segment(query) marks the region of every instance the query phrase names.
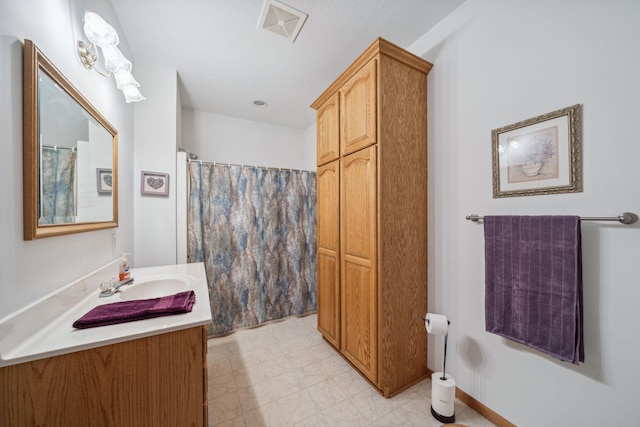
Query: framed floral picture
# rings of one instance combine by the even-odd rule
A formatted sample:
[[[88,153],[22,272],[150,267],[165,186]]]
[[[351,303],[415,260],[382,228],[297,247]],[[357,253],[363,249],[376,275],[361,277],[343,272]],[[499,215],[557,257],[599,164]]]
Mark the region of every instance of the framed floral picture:
[[[97,192],[100,193],[107,193],[111,194],[113,189],[113,176],[112,169],[101,168],[97,168],[96,172],[96,176]]]
[[[493,130],[492,135],[493,191],[493,198],[520,196],[582,192],[581,106],[578,104]]]
[[[169,196],[169,174],[157,172],[141,171],[141,194],[146,195],[150,195]]]

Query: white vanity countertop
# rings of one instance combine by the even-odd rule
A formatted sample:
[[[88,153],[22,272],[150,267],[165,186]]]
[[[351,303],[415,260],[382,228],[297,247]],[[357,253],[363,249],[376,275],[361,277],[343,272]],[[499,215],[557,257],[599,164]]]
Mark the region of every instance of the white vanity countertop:
[[[121,292],[105,298],[98,298],[101,281],[117,273],[118,259],[93,273],[59,290],[0,320],[0,367],[16,364],[159,334],[209,324],[212,320],[206,275],[203,263],[186,264],[132,269],[131,276],[135,279],[132,285],[123,287]],[[191,312],[86,329],[77,329],[72,326],[73,322],[98,305],[121,301],[127,290],[136,288],[136,298],[145,296],[141,286],[147,286],[150,291],[148,298],[162,296],[153,293],[153,278],[184,278],[188,284],[185,289],[171,290],[167,295],[186,290],[194,290],[196,299]]]

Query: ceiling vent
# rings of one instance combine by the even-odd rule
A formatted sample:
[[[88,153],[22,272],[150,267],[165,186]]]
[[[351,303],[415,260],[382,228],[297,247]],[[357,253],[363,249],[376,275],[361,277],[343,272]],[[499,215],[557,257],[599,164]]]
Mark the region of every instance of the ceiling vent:
[[[294,42],[306,19],[307,15],[275,0],[266,0],[262,12],[258,27],[271,32],[288,39],[292,42]]]

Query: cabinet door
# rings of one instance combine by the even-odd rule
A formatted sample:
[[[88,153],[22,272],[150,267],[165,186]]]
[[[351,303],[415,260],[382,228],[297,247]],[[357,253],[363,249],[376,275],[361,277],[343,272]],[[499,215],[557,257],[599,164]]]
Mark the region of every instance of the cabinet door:
[[[366,376],[375,384],[377,380],[377,302],[376,249],[376,148],[375,146],[342,158],[341,180],[341,349],[344,355]]]
[[[340,347],[340,306],[339,241],[339,218],[340,199],[339,192],[339,162],[337,160],[317,169],[317,243],[318,247],[317,258],[317,276],[318,308],[317,317],[318,329],[328,341],[338,348]]]
[[[317,165],[320,166],[339,158],[339,94],[337,93],[327,100],[317,111]]]
[[[0,425],[17,427],[48,426],[80,427],[93,426],[207,426],[206,405],[207,375],[202,371],[206,363],[206,342],[202,335],[207,333],[201,326],[185,329],[51,357],[0,368]]]
[[[376,143],[376,59],[366,65],[346,83],[339,92],[340,96],[340,149],[343,156],[349,154]]]

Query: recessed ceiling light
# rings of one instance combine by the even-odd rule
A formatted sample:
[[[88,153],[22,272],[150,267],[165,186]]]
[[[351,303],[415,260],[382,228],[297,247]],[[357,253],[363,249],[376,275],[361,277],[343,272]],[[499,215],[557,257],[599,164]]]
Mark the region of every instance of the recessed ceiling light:
[[[258,108],[266,108],[268,105],[269,104],[265,101],[261,100],[254,100],[253,103],[254,106]]]

